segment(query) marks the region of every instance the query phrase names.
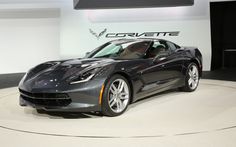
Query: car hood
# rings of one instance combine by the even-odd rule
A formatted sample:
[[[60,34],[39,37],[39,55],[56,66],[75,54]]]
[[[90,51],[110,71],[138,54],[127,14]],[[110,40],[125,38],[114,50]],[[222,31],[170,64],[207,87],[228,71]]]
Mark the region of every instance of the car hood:
[[[20,84],[21,85],[25,85],[29,88],[25,88],[27,89],[48,88],[54,88],[61,85],[68,83],[72,78],[77,76],[82,73],[90,70],[95,68],[104,67],[111,64],[116,62],[116,60],[110,59],[70,59],[72,60],[57,61],[53,61],[44,63],[37,66],[30,70],[22,80]]]

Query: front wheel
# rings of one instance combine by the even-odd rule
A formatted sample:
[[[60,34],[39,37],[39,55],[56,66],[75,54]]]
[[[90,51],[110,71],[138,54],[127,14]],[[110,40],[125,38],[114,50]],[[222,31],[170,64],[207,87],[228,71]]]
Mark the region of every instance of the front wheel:
[[[111,117],[120,115],[125,112],[125,111],[127,108],[130,101],[131,94],[130,90],[130,86],[127,80],[127,79],[120,75],[115,75],[110,78],[105,87],[104,92],[102,104],[102,112],[104,115],[111,116]]]
[[[191,63],[188,67],[185,79],[185,86],[180,88],[182,91],[191,92],[196,90],[198,86],[200,77],[199,74],[199,70],[198,66],[194,63]]]

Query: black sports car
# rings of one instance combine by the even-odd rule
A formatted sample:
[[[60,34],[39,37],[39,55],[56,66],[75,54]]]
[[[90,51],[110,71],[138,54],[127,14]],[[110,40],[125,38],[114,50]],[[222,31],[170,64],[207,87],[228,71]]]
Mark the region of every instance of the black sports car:
[[[105,115],[110,116],[116,116],[122,114],[126,109],[129,104],[143,98],[168,89],[178,88],[181,90],[190,92],[197,89],[202,70],[202,56],[200,52],[197,48],[189,47],[181,47],[172,42],[160,39],[121,39],[108,42],[87,54],[85,58],[68,60],[47,62],[39,65],[31,69],[24,77],[19,84],[20,98],[20,106],[30,106],[34,107],[38,110],[72,112],[101,112]]]

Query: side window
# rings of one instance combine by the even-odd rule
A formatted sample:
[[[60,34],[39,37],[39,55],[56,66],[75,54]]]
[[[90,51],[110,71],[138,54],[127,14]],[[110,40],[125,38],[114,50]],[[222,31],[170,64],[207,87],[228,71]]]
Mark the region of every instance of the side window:
[[[176,46],[172,43],[171,42],[167,42],[168,45],[172,51],[176,50]]]
[[[168,45],[172,51],[174,51],[179,48],[181,48],[179,46],[174,44],[170,42],[167,42]]]
[[[149,48],[150,44],[150,42],[148,41],[140,41],[142,42],[137,42],[133,43],[133,42],[130,44],[123,44],[122,47],[123,49],[119,55],[120,58],[125,59],[138,59],[143,58],[145,54],[147,49]]]
[[[167,52],[168,52],[168,48],[167,45],[160,41],[154,41],[153,44],[149,49],[146,54],[146,57],[149,58],[154,58],[159,55],[164,54]]]
[[[181,47],[175,44],[176,49],[182,48]]]
[[[166,41],[162,40],[158,41],[163,45],[165,46],[166,51],[170,50],[169,49],[169,47]]]

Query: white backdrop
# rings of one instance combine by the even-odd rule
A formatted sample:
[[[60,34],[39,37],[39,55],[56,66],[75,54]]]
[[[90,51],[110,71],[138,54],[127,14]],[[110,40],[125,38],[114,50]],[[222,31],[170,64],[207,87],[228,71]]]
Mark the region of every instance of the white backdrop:
[[[210,26],[209,5],[209,1],[222,1],[220,0],[195,0],[194,6],[186,7],[155,8],[141,9],[120,9],[98,10],[85,10],[81,11],[77,10],[73,10],[73,0],[60,0],[56,1],[52,0],[33,0],[35,1],[28,0],[21,4],[19,0],[6,1],[0,4],[0,74],[7,73],[25,72],[33,66],[49,60],[56,60],[60,58],[84,57],[85,53],[110,40],[102,36],[98,41],[89,31],[91,28],[94,32],[99,33],[105,29],[107,29],[106,33],[131,32],[141,33],[146,32],[180,31],[179,37],[159,37],[170,40],[184,46],[197,46],[203,54],[204,66],[204,70],[210,70],[211,58],[211,45]],[[36,13],[29,13],[30,18],[14,18],[15,13],[14,9],[31,9]],[[47,12],[43,9],[42,13],[38,14],[38,10],[43,8],[50,8]],[[54,13],[54,8],[60,8],[61,14]],[[11,15],[10,19],[5,15],[7,12]],[[37,18],[42,15],[45,18]],[[35,19],[33,15],[37,16]],[[11,13],[12,9],[14,13]]]
[[[83,57],[85,53],[110,40],[103,35],[99,40],[88,31],[91,29],[98,34],[105,29],[107,29],[107,33],[134,32],[140,33],[147,32],[180,31],[179,36],[172,36],[158,37],[165,39],[170,40],[184,46],[197,46],[201,51],[203,55],[204,65],[204,70],[210,70],[211,58],[211,44],[210,29],[209,6],[209,0],[196,0],[194,6],[190,7],[159,8],[144,9],[140,9],[96,10],[82,10],[80,11],[71,9],[72,5],[64,6],[61,13],[61,33],[60,48],[61,46],[60,54],[62,58],[77,57]]]
[[[52,60],[59,59],[59,18],[51,18],[45,19],[44,17],[40,19],[0,19],[0,74],[7,73],[12,73],[25,72],[34,66],[40,63],[48,60]]]

